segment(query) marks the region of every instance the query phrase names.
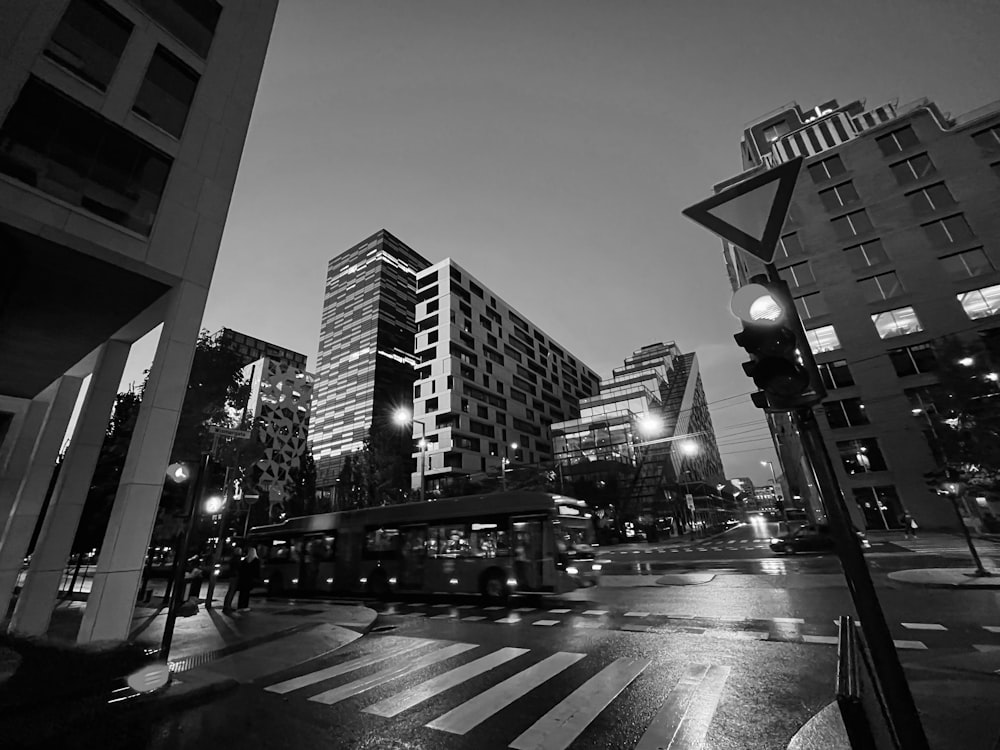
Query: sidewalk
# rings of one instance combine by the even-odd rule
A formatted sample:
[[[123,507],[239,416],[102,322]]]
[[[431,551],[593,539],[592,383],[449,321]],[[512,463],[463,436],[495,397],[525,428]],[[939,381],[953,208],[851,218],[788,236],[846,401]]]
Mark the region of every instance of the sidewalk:
[[[253,599],[250,612],[222,613],[221,608],[227,585],[223,583],[216,587],[214,599],[216,608],[209,609],[200,601],[196,615],[176,618],[169,659],[173,679],[160,698],[160,703],[168,706],[197,702],[236,688],[239,684],[276,672],[336,650],[359,638],[371,628],[377,616],[375,610],[356,604],[345,604],[314,600],[267,601],[261,598]],[[161,643],[167,609],[136,606],[129,639],[158,648]],[[48,635],[52,639],[75,640],[86,603],[82,601],[68,601],[60,604],[54,611]]]

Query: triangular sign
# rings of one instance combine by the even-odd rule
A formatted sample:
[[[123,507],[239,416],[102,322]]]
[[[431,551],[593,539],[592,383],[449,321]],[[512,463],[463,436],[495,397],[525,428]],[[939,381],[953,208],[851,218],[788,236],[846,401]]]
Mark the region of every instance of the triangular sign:
[[[737,184],[682,211],[684,215],[728,241],[738,246],[766,263],[773,262],[776,245],[786,217],[803,158],[799,157]]]

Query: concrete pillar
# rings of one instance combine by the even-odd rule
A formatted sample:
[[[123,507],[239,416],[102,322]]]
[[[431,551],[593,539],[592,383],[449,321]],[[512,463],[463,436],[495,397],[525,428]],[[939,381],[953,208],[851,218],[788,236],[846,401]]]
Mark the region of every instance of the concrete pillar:
[[[28,469],[37,439],[41,432],[50,402],[42,398],[33,399],[29,400],[17,416],[6,439],[3,448],[4,463],[0,465],[0,535],[6,523],[14,504],[20,484]]]
[[[109,523],[101,548],[97,567],[78,636],[79,643],[127,638],[140,583],[145,557],[155,522],[166,471],[185,393],[195,346],[207,296],[207,289],[186,281],[170,291],[163,327],[138,416]]]
[[[96,361],[87,394],[56,483],[27,574],[26,580],[19,595],[9,629],[25,635],[44,635],[48,627],[62,577],[92,480],[131,345],[120,341],[110,341],[103,345]]]
[[[21,469],[16,491],[0,537],[0,619],[6,615],[21,566],[41,511],[59,452],[82,382],[82,377],[64,375],[48,387],[35,400],[46,404],[45,415],[40,431],[36,432],[29,461],[15,468]],[[19,439],[29,440],[32,435],[29,424],[35,404],[32,405]],[[15,461],[13,455],[7,469]]]

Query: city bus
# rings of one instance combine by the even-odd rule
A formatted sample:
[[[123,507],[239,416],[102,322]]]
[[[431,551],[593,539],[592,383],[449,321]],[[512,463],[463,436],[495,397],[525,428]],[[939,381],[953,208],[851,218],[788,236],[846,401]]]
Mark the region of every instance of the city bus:
[[[246,543],[256,546],[262,561],[262,574],[269,595],[363,592],[382,597],[405,592],[477,593],[494,602],[504,601],[510,593],[531,592],[561,593],[598,583],[601,566],[595,559],[594,518],[585,502],[561,495],[541,492],[504,492],[290,518],[277,524],[252,528]]]

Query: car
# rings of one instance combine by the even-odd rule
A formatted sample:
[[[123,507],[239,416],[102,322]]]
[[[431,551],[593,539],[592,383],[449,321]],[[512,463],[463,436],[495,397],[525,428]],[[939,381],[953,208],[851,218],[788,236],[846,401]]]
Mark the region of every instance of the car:
[[[34,748],[84,748],[137,747],[145,745],[140,736],[149,724],[145,710],[154,707],[170,679],[169,667],[158,655],[158,649],[132,642],[80,646],[73,643],[3,633],[0,637],[0,720],[3,747]]]
[[[827,552],[835,550],[836,544],[828,525],[824,524],[803,526],[792,532],[770,540],[770,547],[773,552],[787,554],[795,554],[799,552]],[[870,544],[863,532],[856,531],[862,549],[870,549]]]

